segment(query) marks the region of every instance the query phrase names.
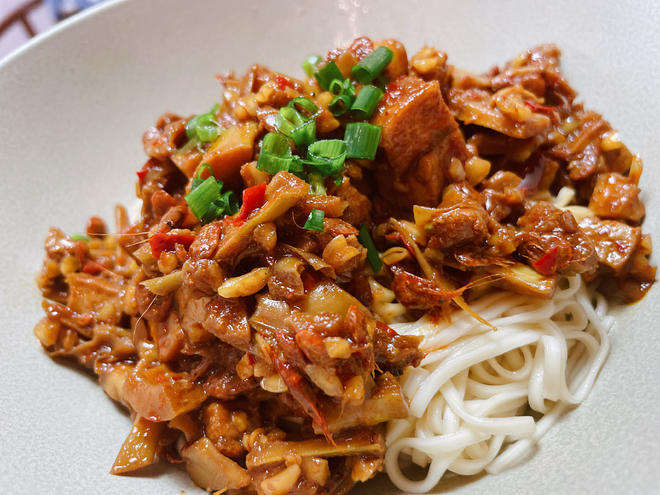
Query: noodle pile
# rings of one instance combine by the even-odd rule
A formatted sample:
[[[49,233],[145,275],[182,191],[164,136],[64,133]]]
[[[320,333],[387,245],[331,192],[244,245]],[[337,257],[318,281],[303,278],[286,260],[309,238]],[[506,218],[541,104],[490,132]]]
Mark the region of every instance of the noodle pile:
[[[553,299],[545,300],[502,291],[492,293],[477,300],[471,307],[498,328],[493,331],[464,312],[451,314],[451,321],[432,322],[427,315],[415,322],[392,324],[398,333],[424,336],[422,348],[429,351],[418,368],[408,368],[402,378],[402,389],[411,406],[409,418],[390,421],[388,428],[385,466],[390,479],[401,490],[416,493],[429,492],[448,470],[464,476],[483,472],[498,473],[522,461],[534,445],[567,408],[581,403],[589,393],[609,351],[608,333],[613,323],[605,298],[598,293],[590,292],[579,276],[565,278]],[[401,470],[402,453],[408,455],[415,464],[428,468],[426,477],[419,481],[410,480]],[[538,423],[529,415],[531,411],[543,414]]]

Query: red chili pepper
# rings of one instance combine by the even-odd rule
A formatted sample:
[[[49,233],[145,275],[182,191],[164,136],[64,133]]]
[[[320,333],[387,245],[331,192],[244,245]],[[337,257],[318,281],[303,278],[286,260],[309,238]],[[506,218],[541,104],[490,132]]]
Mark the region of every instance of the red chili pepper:
[[[555,246],[546,253],[543,256],[533,263],[533,267],[540,273],[544,275],[552,275],[556,270],[556,264],[559,250],[559,246]]]
[[[242,196],[242,204],[238,213],[230,219],[232,223],[236,224],[241,223],[248,217],[251,212],[260,207],[265,203],[266,183],[262,183],[257,185],[244,189]]]
[[[152,165],[151,166],[152,161],[148,160],[139,171],[136,172],[141,185],[143,183],[146,176],[148,172]]]
[[[554,108],[550,106],[543,105],[533,101],[529,100],[525,100],[525,105],[529,107],[532,110],[538,112],[550,114],[554,114]]]
[[[247,356],[248,362],[250,365],[254,365],[256,361],[255,360],[254,356],[251,353],[247,353]]]
[[[191,235],[167,233],[158,233],[149,238],[149,242],[153,256],[158,259],[163,251],[175,251],[175,244],[182,244],[187,250],[195,239],[195,236]]]
[[[293,84],[287,79],[281,75],[277,75],[275,79],[277,86],[280,90],[284,90],[287,86],[293,88]]]
[[[95,261],[89,260],[84,264],[82,270],[83,272],[90,275],[96,275],[103,271],[105,268],[103,265]]]

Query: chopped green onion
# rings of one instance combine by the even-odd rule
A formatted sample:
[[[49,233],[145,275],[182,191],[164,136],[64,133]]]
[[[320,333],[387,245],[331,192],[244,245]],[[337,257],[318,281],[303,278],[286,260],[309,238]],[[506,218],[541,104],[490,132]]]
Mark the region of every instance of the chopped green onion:
[[[389,48],[382,46],[377,48],[354,66],[351,71],[354,78],[359,82],[363,84],[370,83],[383,71],[393,58],[393,53]]]
[[[302,163],[300,158],[296,156],[292,156],[291,149],[288,139],[284,135],[272,132],[265,135],[257,163],[257,169],[273,175],[280,171],[301,172],[303,171]]]
[[[370,118],[383,95],[383,91],[372,85],[367,85],[362,87],[350,109],[352,110],[359,119],[366,120]]]
[[[323,176],[331,176],[341,172],[347,155],[347,149],[344,141],[338,140],[319,140],[310,145],[307,151],[307,159],[302,162],[314,168]]]
[[[365,224],[362,224],[358,235],[358,240],[367,250],[367,259],[375,273],[379,273],[382,267],[382,262],[380,258],[379,253],[376,248],[374,244],[370,234]]]
[[[204,170],[208,170],[210,177],[214,176],[214,172],[208,163],[204,163],[200,165],[200,166],[196,175],[193,179],[191,184],[191,188],[190,192],[194,191],[197,187],[206,180],[201,178],[201,175]]]
[[[350,95],[345,94],[341,94],[334,97],[332,101],[329,103],[328,108],[332,114],[336,117],[340,116],[347,112],[352,105],[353,99]]]
[[[381,126],[374,125],[365,122],[347,123],[344,137],[344,141],[346,145],[347,153],[347,158],[365,159],[372,160],[375,158],[380,140],[381,132]]]
[[[308,113],[307,117],[311,118],[318,112],[318,108],[312,101],[307,98],[303,97],[296,97],[289,102],[287,106],[295,109],[299,106],[303,109]]]
[[[316,140],[316,125],[314,119],[309,119],[300,114],[293,106],[286,106],[280,108],[279,112],[276,119],[278,131],[292,139],[298,148],[307,146]]]
[[[341,79],[333,79],[329,85],[328,90],[332,93],[336,95],[338,95],[342,93],[344,89],[343,80]]]
[[[220,106],[216,104],[209,112],[192,117],[186,124],[186,134],[189,139],[196,139],[201,142],[209,142],[215,140],[219,134],[220,126],[215,117],[215,113]]]
[[[303,62],[302,67],[304,71],[308,77],[312,77],[317,69],[318,64],[323,60],[319,55],[311,55]]]
[[[322,232],[324,232],[323,220],[324,218],[324,211],[317,209],[312,209],[304,225],[304,229]]]
[[[70,236],[72,240],[78,241],[89,242],[89,237],[83,234],[75,234]]]
[[[296,172],[302,172],[303,170],[302,163],[299,157],[295,156],[278,156],[263,150],[262,151],[257,162],[257,169],[272,175],[274,175],[281,171]]]
[[[200,220],[205,224],[214,220],[224,214],[229,215],[235,215],[238,211],[238,203],[232,191],[227,191],[219,196],[216,200],[212,202],[206,212]]]
[[[308,176],[308,182],[310,183],[311,187],[310,193],[314,195],[326,195],[326,189],[324,183],[323,177],[318,173],[310,173]]]
[[[224,214],[234,215],[238,210],[238,203],[232,191],[227,191],[222,194],[223,181],[215,179],[212,168],[208,164],[204,163],[200,167],[192,182],[190,193],[184,197],[194,215],[204,224],[212,221]],[[204,170],[209,170],[209,177],[202,179],[201,176]]]
[[[325,90],[328,90],[331,82],[335,79],[343,80],[343,77],[339,69],[334,61],[331,61],[317,71],[314,75],[320,87]]]
[[[295,129],[291,132],[291,137],[296,145],[297,148],[301,148],[309,145],[313,143],[316,139],[316,124],[314,120],[310,120]]]
[[[262,152],[265,151],[270,152],[278,156],[291,156],[291,148],[288,139],[284,136],[280,134],[272,132],[268,132],[264,137],[262,143]]]

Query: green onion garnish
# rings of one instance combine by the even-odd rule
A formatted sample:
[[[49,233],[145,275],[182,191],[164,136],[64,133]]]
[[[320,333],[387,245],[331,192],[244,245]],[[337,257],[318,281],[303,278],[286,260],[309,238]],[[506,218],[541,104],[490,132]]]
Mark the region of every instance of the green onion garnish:
[[[291,149],[288,139],[284,135],[272,132],[265,135],[263,140],[261,149],[257,163],[257,169],[273,175],[280,171],[303,172],[302,162],[298,156],[292,156]]]
[[[298,106],[303,109],[308,113],[307,118],[313,118],[318,111],[318,107],[310,100],[304,97],[296,97],[289,102],[287,106],[292,108],[298,110]]]
[[[343,77],[339,69],[334,61],[331,61],[314,73],[314,75],[320,87],[325,90],[328,90],[330,85],[332,81],[336,79],[343,80]]]
[[[308,77],[312,77],[317,69],[318,64],[323,60],[319,55],[311,55],[303,62],[302,67],[304,71]]]
[[[343,79],[335,79],[333,80],[332,80],[328,87],[328,90],[332,93],[336,95],[338,95],[342,93],[344,89]]]
[[[343,140],[324,140],[316,141],[308,147],[307,154],[307,160],[302,161],[306,164],[311,166],[323,176],[331,176],[341,172],[347,155],[347,147]]]
[[[379,143],[381,134],[381,126],[374,125],[364,122],[359,122],[355,123],[348,123],[346,127],[344,139],[346,146],[348,158],[365,159],[372,160],[375,158]]]
[[[311,187],[310,193],[314,195],[326,195],[326,189],[324,183],[323,177],[318,173],[310,173],[308,176],[308,182],[310,183]]]
[[[324,211],[317,209],[312,209],[304,225],[304,229],[322,232],[324,231],[323,221],[324,217]]]
[[[311,144],[316,140],[316,124],[314,120],[309,120],[300,126],[294,129],[291,134],[291,137],[296,145],[297,148],[302,148]]]
[[[209,112],[197,115],[191,118],[186,125],[186,134],[189,139],[195,139],[201,142],[209,142],[214,140],[218,137],[220,126],[215,117],[215,112],[219,109],[219,105],[216,104]]]
[[[185,199],[194,215],[203,223],[211,222],[223,214],[235,214],[238,210],[238,205],[231,191],[222,192],[223,181],[217,181],[212,174],[207,178],[203,180],[199,178],[202,169],[201,167],[195,179],[200,180],[197,184],[185,198]]]
[[[78,241],[89,242],[89,237],[83,234],[75,234],[70,236],[72,240]]]
[[[201,175],[204,170],[208,170],[210,177],[214,175],[213,171],[208,163],[204,163],[199,166],[197,173],[193,179],[191,184],[191,188],[190,192],[194,191],[195,189],[205,181],[205,179],[201,178]]]
[[[384,93],[378,87],[371,85],[364,85],[361,89],[351,107],[351,111],[355,113],[356,117],[362,120],[366,120],[370,118]]]
[[[362,84],[366,84],[372,81],[383,71],[393,58],[393,53],[388,47],[380,46],[355,65],[352,69],[352,74],[355,79]]]
[[[375,273],[379,273],[382,267],[382,262],[380,258],[379,253],[376,248],[374,244],[370,234],[365,224],[362,224],[358,235],[358,240],[367,250],[367,259]]]
[[[278,131],[292,139],[298,148],[304,148],[316,140],[316,124],[314,118],[307,118],[297,111],[294,104],[281,107],[276,119]],[[298,103],[305,106],[306,109],[317,108],[311,101],[301,98],[308,102],[311,106],[299,100]]]
[[[328,108],[332,114],[336,117],[340,116],[347,112],[351,106],[353,102],[353,98],[349,95],[345,94],[339,94],[334,97],[333,100],[329,103]]]

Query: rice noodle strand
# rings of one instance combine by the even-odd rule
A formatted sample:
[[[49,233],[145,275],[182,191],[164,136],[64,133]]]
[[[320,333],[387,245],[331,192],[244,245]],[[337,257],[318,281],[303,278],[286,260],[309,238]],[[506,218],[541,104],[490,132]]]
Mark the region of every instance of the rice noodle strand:
[[[467,476],[483,471],[498,473],[524,460],[530,453],[534,445],[568,408],[585,401],[609,352],[608,333],[613,324],[604,296],[589,291],[579,276],[566,278],[568,285],[558,290],[551,301],[500,292],[488,295],[471,304],[472,309],[498,328],[496,333],[464,312],[453,313],[450,321],[433,322],[425,316],[413,323],[400,323],[391,325],[398,333],[419,335],[424,338],[422,348],[429,351],[419,367],[407,369],[402,378],[402,390],[410,404],[410,417],[391,421],[388,426],[385,468],[392,482],[403,491],[421,493],[431,490],[447,471]],[[424,480],[415,481],[406,476],[400,467],[404,456],[428,470]],[[526,414],[530,409],[543,414],[539,421]]]

